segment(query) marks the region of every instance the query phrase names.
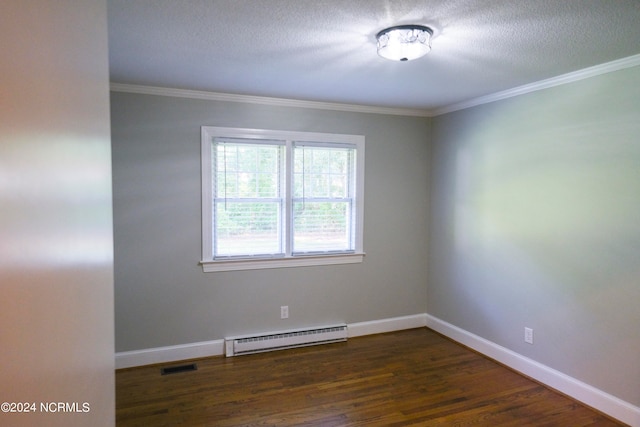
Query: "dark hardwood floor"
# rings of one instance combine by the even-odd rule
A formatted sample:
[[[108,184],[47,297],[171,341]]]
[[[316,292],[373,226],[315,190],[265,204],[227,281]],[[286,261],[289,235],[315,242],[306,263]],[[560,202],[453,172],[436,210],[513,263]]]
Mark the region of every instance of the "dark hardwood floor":
[[[159,369],[186,362],[121,370],[116,373],[116,412],[117,426],[441,426],[617,426],[622,425],[576,402],[518,374],[425,328],[354,338],[342,343],[228,358],[214,357],[189,361],[197,364],[197,370],[161,376]]]

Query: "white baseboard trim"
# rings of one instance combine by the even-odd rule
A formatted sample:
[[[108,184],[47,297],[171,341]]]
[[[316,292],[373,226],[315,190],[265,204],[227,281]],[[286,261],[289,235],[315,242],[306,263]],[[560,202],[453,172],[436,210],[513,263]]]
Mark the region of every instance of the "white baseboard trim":
[[[210,341],[193,343],[188,344],[154,348],[116,353],[115,358],[115,368],[119,369],[171,362],[190,359],[220,355],[224,354],[224,339]]]
[[[426,327],[426,314],[415,314],[417,315],[412,315],[378,320],[354,323],[348,324],[348,334],[349,338],[367,335],[377,334],[422,327]]]
[[[497,361],[529,377],[577,400],[622,422],[634,427],[640,427],[640,408],[554,369],[530,359],[433,316],[426,314],[426,326],[446,336],[451,339],[477,351],[488,357]]]
[[[115,353],[115,369],[120,369],[162,363],[205,357],[224,355],[224,339],[218,340],[155,348]],[[389,332],[426,326],[426,314],[421,314],[407,316],[348,324],[348,337],[354,337]]]

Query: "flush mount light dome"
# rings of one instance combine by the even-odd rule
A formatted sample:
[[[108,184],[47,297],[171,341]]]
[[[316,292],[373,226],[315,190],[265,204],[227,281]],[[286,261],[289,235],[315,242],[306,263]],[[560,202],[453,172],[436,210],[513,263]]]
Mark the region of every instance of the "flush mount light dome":
[[[377,41],[377,51],[380,56],[391,60],[402,61],[406,61],[418,58],[428,53],[431,49],[430,41],[434,31],[429,27],[418,25],[401,25],[388,28],[381,31],[376,35]]]

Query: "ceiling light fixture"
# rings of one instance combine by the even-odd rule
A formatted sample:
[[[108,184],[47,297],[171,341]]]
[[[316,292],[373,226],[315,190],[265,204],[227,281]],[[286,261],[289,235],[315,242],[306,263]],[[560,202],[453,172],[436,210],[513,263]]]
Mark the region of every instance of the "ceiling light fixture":
[[[415,59],[425,55],[431,50],[431,37],[434,31],[429,27],[418,25],[401,25],[388,28],[381,31],[376,35],[377,41],[377,51],[380,56],[390,60],[403,61],[407,61]]]

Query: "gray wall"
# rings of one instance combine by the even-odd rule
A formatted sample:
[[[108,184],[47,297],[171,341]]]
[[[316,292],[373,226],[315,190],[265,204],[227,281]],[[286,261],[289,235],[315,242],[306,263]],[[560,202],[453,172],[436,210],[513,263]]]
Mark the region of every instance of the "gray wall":
[[[433,118],[433,134],[428,313],[635,404],[640,405],[640,365],[637,360],[640,351],[640,148],[640,66]],[[534,346],[523,343],[523,327],[534,328]]]
[[[219,339],[232,335],[343,322],[352,323],[426,312],[426,267],[429,172],[429,118],[420,118],[259,105],[112,92],[112,128],[113,146],[116,309],[116,350],[125,351]],[[365,218],[364,248],[367,255],[363,264],[212,273],[203,273],[198,263],[201,257],[200,129],[202,125],[355,134],[366,135]],[[289,305],[290,319],[280,320],[280,305]]]
[[[3,0],[0,16],[0,300],[0,402],[36,402],[36,413],[0,413],[0,426],[113,426],[115,422],[114,384],[113,248],[107,32],[106,1],[44,0]],[[42,413],[39,402],[63,402],[89,404],[87,413]]]

